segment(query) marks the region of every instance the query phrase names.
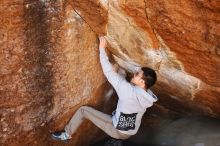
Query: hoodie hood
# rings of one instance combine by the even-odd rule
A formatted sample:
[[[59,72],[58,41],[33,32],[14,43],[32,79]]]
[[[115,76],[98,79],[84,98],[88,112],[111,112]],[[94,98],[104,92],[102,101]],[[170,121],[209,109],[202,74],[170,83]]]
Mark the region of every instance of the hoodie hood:
[[[156,95],[149,89],[146,91],[143,89],[139,87],[137,87],[136,90],[137,90],[136,95],[138,96],[136,96],[142,108],[147,108],[153,105],[153,103],[157,101],[158,99]]]

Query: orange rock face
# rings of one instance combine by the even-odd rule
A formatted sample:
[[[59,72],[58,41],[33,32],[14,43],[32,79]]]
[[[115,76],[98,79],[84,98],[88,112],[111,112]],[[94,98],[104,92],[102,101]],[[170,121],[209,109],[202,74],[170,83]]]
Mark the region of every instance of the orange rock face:
[[[46,141],[50,131],[59,130],[64,126],[71,116],[76,108],[80,105],[88,104],[92,106],[99,105],[103,105],[102,98],[105,81],[99,63],[98,56],[97,39],[96,35],[77,13],[73,9],[70,4],[59,1],[55,2],[43,1],[1,1],[0,12],[0,21],[1,51],[0,58],[1,62],[0,75],[1,91],[0,114],[1,121],[0,132],[1,130],[0,139],[1,145],[47,145],[50,136]],[[91,123],[86,125],[82,128],[80,133],[84,133],[85,139],[78,140],[83,146],[90,139],[85,135],[97,135],[97,130]],[[94,130],[91,131],[85,130],[89,128]],[[77,143],[78,133],[75,140]]]
[[[172,0],[166,1],[162,0],[156,1],[146,1],[142,1],[142,6],[139,1],[138,4],[131,2],[121,2],[121,6],[125,12],[127,14],[133,18],[141,27],[139,21],[146,17],[145,23],[150,23],[154,30],[164,42],[171,52],[175,54],[175,58],[169,58],[169,61],[178,63],[181,67],[181,72],[185,72],[191,76],[195,77],[200,81],[192,86],[197,86],[190,89],[191,94],[190,97],[197,105],[207,108],[206,112],[213,114],[219,115],[220,93],[220,62],[219,46],[220,30],[219,22],[220,18],[218,2],[198,1],[199,2],[191,1],[179,1],[177,2]],[[182,82],[178,77],[174,80],[179,80],[178,84],[172,86],[177,86]],[[162,70],[169,70],[168,65]],[[186,93],[180,98],[187,97],[187,93]],[[142,27],[146,32],[150,29]],[[183,73],[181,76],[185,78],[186,77]],[[170,95],[175,94],[172,90]],[[182,87],[184,90],[189,87]],[[164,45],[160,48],[164,49]],[[187,84],[190,86],[190,83]]]
[[[0,122],[0,145],[12,146],[27,145],[63,145],[50,139],[50,132],[62,129],[79,106],[87,104],[108,112],[111,107],[104,97],[105,93],[109,88],[104,77],[99,63],[98,52],[98,43],[97,36],[105,34],[109,44],[108,48],[120,66],[130,72],[135,72],[142,66],[148,66],[154,68],[158,75],[158,82],[153,89],[160,99],[156,107],[162,107],[171,111],[186,115],[207,115],[215,117],[220,117],[220,33],[220,4],[216,1],[200,1],[150,0],[130,1],[120,0],[116,1],[104,0],[59,0],[55,1],[45,0],[27,0],[23,1],[13,0],[0,0]],[[104,135],[96,127],[87,121],[81,126],[79,131],[68,144],[73,146],[86,145],[96,140],[97,135]]]
[[[185,70],[194,76],[198,77],[203,81],[210,85],[216,86],[220,87],[219,68],[220,68],[219,61],[219,42],[220,30],[219,19],[220,21],[219,12],[219,8],[215,7],[220,4],[218,2],[198,1],[199,2],[191,1],[180,1],[182,2],[166,1],[161,0],[159,1],[146,1],[146,10],[149,20],[152,25],[157,31],[172,51],[176,52],[177,59],[181,61],[184,65]]]

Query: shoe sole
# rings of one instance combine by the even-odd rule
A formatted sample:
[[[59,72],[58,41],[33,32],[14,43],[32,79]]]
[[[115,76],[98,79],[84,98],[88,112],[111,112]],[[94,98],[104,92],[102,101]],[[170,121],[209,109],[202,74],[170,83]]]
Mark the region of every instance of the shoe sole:
[[[58,138],[53,136],[53,134],[51,134],[51,138],[54,140],[59,141],[61,141],[65,143],[68,143],[68,140],[62,140]]]

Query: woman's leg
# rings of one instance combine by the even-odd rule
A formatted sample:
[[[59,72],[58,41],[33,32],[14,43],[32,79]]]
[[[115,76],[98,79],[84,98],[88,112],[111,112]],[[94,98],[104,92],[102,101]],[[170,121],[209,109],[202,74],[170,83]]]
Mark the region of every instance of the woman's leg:
[[[87,106],[84,106],[80,107],[71,119],[69,123],[66,125],[65,130],[67,133],[67,134],[71,135],[75,133],[77,129],[83,121],[84,117],[85,118],[89,120],[99,128],[105,132],[105,133],[114,138],[119,139],[127,139],[128,137],[127,135],[120,133],[119,133],[117,129],[113,126],[111,116],[107,114],[101,112],[93,108]]]

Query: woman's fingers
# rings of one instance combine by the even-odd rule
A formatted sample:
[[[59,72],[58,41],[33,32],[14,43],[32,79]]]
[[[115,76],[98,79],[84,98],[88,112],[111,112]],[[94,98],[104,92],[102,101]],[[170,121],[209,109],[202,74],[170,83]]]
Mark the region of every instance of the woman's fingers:
[[[102,36],[100,37],[99,38],[100,42],[100,46],[101,48],[105,48],[106,46],[106,39]]]

